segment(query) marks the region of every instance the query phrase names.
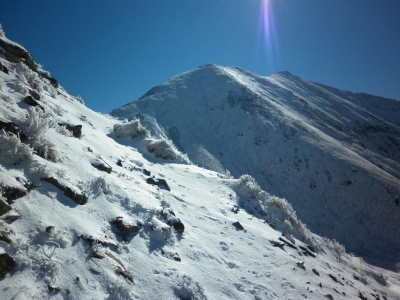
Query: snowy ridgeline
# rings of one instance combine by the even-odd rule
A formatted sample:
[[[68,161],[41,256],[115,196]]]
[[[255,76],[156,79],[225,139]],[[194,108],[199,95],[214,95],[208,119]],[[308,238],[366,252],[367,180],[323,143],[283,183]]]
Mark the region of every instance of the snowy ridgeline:
[[[262,77],[236,67],[223,67],[215,65],[206,65],[174,77],[160,85],[153,88],[141,98],[112,111],[111,115],[122,118],[139,118],[154,136],[170,138],[179,150],[187,154],[193,163],[211,170],[222,172],[227,168],[235,178],[245,174],[251,174],[262,188],[272,194],[287,199],[303,222],[315,233],[337,240],[352,252],[374,261],[387,260],[380,265],[394,267],[400,260],[400,239],[394,237],[399,235],[400,199],[400,101],[363,94],[347,92],[306,81],[287,72]]]
[[[368,264],[360,257],[349,255],[339,243],[315,235],[298,219],[292,206],[284,199],[263,190],[250,174],[234,179],[229,172],[215,172],[196,166],[166,136],[154,134],[137,120],[123,121],[93,112],[83,105],[82,99],[70,96],[47,72],[41,70],[23,48],[3,37],[0,44],[2,48],[0,78],[0,295],[1,299],[287,299],[350,299],[365,297],[373,299],[393,299],[400,296],[397,274]]]

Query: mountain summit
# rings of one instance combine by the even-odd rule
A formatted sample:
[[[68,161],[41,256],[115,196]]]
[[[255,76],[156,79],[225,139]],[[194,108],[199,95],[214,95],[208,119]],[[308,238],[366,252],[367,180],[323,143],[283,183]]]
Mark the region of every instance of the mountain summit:
[[[369,257],[384,256],[393,262],[399,261],[400,239],[395,238],[398,234],[400,183],[400,102],[370,95],[344,91],[302,79],[286,71],[269,76],[259,76],[238,67],[224,67],[216,65],[206,65],[174,77],[149,91],[139,99],[112,111],[113,116],[130,119],[137,118],[156,136],[170,138],[182,152],[187,153],[192,162],[202,167],[221,172],[228,170],[236,177],[250,173],[266,191],[285,198],[292,204],[300,219],[318,234],[340,241],[348,250]]]

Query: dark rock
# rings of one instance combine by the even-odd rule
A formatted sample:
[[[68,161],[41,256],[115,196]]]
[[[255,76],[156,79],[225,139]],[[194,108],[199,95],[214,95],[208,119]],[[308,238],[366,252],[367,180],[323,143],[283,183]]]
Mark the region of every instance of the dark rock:
[[[31,96],[27,96],[24,98],[24,102],[29,105],[32,106],[36,107],[37,106],[41,107],[43,110],[43,107]]]
[[[338,282],[337,278],[331,274],[328,274],[331,279],[336,282]]]
[[[181,259],[178,253],[176,253],[171,257],[176,261],[181,262]]]
[[[143,174],[147,176],[151,176],[151,172],[145,169],[143,169]]]
[[[324,294],[324,297],[331,300],[334,300],[333,296],[330,294]]]
[[[11,243],[11,239],[9,238],[8,233],[4,231],[0,231],[0,240],[5,242],[9,244]]]
[[[91,258],[102,259],[106,257],[102,254],[104,253],[102,253],[96,249],[92,251]]]
[[[239,230],[243,230],[244,228],[240,223],[239,221],[232,223],[233,226]]]
[[[12,209],[12,207],[4,201],[5,200],[0,199],[0,216],[6,213]]]
[[[163,186],[169,191],[171,190],[165,179],[158,179],[150,177],[146,180],[146,183],[159,186]]]
[[[285,239],[281,237],[279,237],[279,240],[283,242],[288,246],[292,248],[297,250],[297,247],[293,244]]]
[[[399,200],[396,196],[395,201],[396,206],[399,206],[400,204]]]
[[[5,72],[3,73],[9,74],[7,67],[5,67],[0,61],[0,71]]]
[[[58,123],[59,126],[63,126],[68,130],[72,132],[73,136],[77,138],[81,138],[82,134],[82,125],[73,125],[66,123]]]
[[[312,270],[314,273],[315,274],[319,276],[320,276],[319,272],[314,268]]]
[[[121,217],[117,217],[115,220],[111,221],[111,224],[115,225],[118,230],[123,234],[126,235],[139,231],[141,227],[132,221],[127,221],[125,220]]]
[[[121,167],[123,167],[122,162],[121,160],[118,160],[117,165]]]
[[[0,253],[0,278],[5,277],[7,273],[11,271],[15,266],[15,260],[10,256],[6,253],[2,253],[1,255]]]
[[[63,185],[56,179],[52,177],[48,178],[42,178],[42,180],[54,185],[55,186],[64,192],[65,195],[77,203],[77,204],[82,205],[86,204],[88,201],[88,199],[86,195],[77,193],[75,192],[70,188]]]
[[[54,229],[56,227],[52,226],[48,226],[48,228],[47,226],[45,230],[47,233],[51,233]]]
[[[238,213],[240,209],[239,208],[237,205],[234,205],[232,209],[230,210],[236,214]]]
[[[115,269],[116,274],[120,275],[124,277],[133,283],[134,283],[133,277],[128,271],[121,267],[119,265],[116,270]]]
[[[9,202],[11,201],[22,197],[26,195],[26,191],[16,187],[6,187],[3,189],[2,196],[5,197]]]
[[[357,294],[358,298],[360,298],[362,300],[367,300],[367,297],[365,296],[359,291],[358,296]]]
[[[317,256],[313,253],[307,248],[303,246],[299,245],[299,248],[302,250],[304,254],[315,258]]]
[[[48,288],[48,290],[53,292],[54,291],[59,291],[62,289],[58,286],[50,285],[49,283]]]
[[[13,222],[19,218],[19,215],[10,215],[3,218],[4,221]]]
[[[125,267],[122,262],[121,260],[120,260],[110,252],[109,251],[105,251],[105,254],[115,261],[124,269],[125,269]]]
[[[19,127],[19,126],[12,122],[8,122],[0,121],[0,129],[4,129],[7,132],[14,133],[12,134],[18,135],[22,142],[23,141],[27,141],[28,139],[28,137],[23,133]]]
[[[7,52],[5,53],[4,54],[4,55],[7,60],[8,61],[12,63],[21,63],[21,59],[17,56],[13,54]]]
[[[24,49],[21,47],[15,44],[11,44],[2,39],[0,39],[0,46],[4,49],[5,53],[6,54],[4,54],[7,60],[14,63],[20,63],[22,58],[24,60],[23,61],[28,67],[34,71],[37,71],[38,67],[33,58],[29,53],[29,52]]]
[[[182,221],[178,219],[178,222],[177,222],[173,224],[172,225],[176,231],[180,232],[178,233],[183,233],[185,230],[185,225],[182,224],[184,223],[180,222]]]
[[[65,195],[77,203],[77,204],[82,205],[86,204],[88,202],[88,198],[86,195],[77,193],[72,190],[71,188],[67,187],[64,193]]]
[[[40,100],[40,96],[39,93],[33,90],[29,90],[29,92],[30,96],[31,96],[36,100]]]
[[[100,161],[96,160],[97,161],[93,161],[92,160],[91,165],[99,170],[106,172],[110,174],[112,171],[112,167],[104,162],[104,163]]]

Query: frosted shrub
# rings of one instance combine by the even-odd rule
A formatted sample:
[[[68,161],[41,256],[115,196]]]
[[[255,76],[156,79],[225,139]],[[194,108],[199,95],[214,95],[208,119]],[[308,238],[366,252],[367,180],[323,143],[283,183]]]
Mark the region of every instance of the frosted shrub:
[[[137,119],[138,120],[133,120],[132,122],[125,124],[115,124],[113,130],[116,137],[121,138],[145,138],[150,136],[149,132],[145,127],[141,125],[139,120]]]
[[[22,143],[18,136],[11,133],[8,133],[3,130],[0,134],[0,156],[4,159],[11,162],[18,164],[23,161],[27,160],[32,159],[32,150],[29,146]]]
[[[148,143],[146,147],[147,151],[152,154],[157,158],[159,158],[167,160],[178,160],[184,163],[189,163],[189,159],[188,159],[187,155],[183,154],[176,149],[172,142],[166,139],[162,139],[160,140],[153,140]]]
[[[111,193],[111,189],[109,184],[106,181],[104,177],[98,177],[91,183],[93,192],[96,194],[101,194],[99,193],[107,194]]]
[[[175,284],[175,288],[174,288],[176,296],[180,299],[203,300],[209,299],[208,298],[205,293],[203,286],[199,283],[191,278],[189,275],[185,274],[181,275],[183,276],[178,276]]]
[[[0,37],[5,37],[5,33],[1,24],[0,25]]]
[[[276,227],[281,230],[286,234],[292,234],[304,242],[313,246],[318,249],[321,249],[321,244],[302,222],[298,219],[294,210],[290,203],[288,203],[286,199],[282,198],[276,197],[262,190],[253,177],[247,174],[241,176],[238,181],[237,184],[238,189],[249,196],[253,201],[249,202],[254,205],[250,209],[255,208],[260,214],[268,216],[268,220]]]
[[[118,279],[114,282],[110,283],[108,288],[109,292],[109,294],[107,299],[112,300],[126,300],[135,299],[133,294],[131,291],[131,287],[127,282],[123,280]]]
[[[42,114],[34,108],[30,107],[28,111],[28,116],[24,124],[26,128],[28,134],[30,138],[30,143],[36,152],[42,157],[48,160],[53,161],[57,161],[61,158],[57,148],[55,144],[46,137],[45,134],[48,128],[48,118],[43,118]]]
[[[83,99],[78,95],[77,97],[73,97],[73,99],[84,105],[85,104]]]

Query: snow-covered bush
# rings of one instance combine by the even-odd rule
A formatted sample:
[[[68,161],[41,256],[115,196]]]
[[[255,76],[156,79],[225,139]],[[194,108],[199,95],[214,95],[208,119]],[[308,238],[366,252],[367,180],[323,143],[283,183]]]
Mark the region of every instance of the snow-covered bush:
[[[132,286],[128,284],[125,280],[117,279],[115,281],[110,283],[108,287],[108,290],[109,294],[107,299],[112,300],[126,300],[135,299],[134,295],[131,291]]]
[[[110,185],[107,183],[104,177],[99,177],[94,180],[91,182],[93,193],[97,194],[101,194],[101,193],[105,194],[109,194],[111,191]]]
[[[28,145],[22,143],[20,139],[16,134],[8,133],[3,130],[0,134],[0,157],[8,161],[18,164],[23,161],[27,160],[32,159],[32,155],[33,151]]]
[[[175,147],[172,143],[172,142],[166,139],[163,139],[159,140],[153,140],[148,143],[146,147],[147,151],[152,154],[157,158],[159,158],[167,160],[176,160],[180,161],[184,163],[189,163],[189,159],[188,159],[187,155],[183,154],[177,149]]]
[[[177,276],[174,289],[176,296],[180,299],[203,300],[209,299],[208,298],[205,293],[203,286],[188,275],[184,274],[180,276],[179,275]]]
[[[83,99],[78,95],[78,96],[72,98],[75,100],[84,105],[85,104]]]
[[[43,113],[36,109],[31,107],[28,111],[28,115],[26,120],[24,124],[26,131],[26,133],[29,137],[30,144],[39,155],[44,158],[51,161],[57,161],[61,158],[58,150],[55,144],[51,141],[45,135],[49,125],[49,118],[44,118]]]
[[[150,136],[149,132],[145,127],[141,125],[140,121],[137,119],[129,123],[123,124],[115,124],[113,130],[114,133],[116,137],[121,138],[145,138]]]
[[[43,91],[42,82],[38,74],[23,63],[19,63],[16,69],[19,74],[18,79],[22,82],[38,92],[42,92]]]
[[[292,205],[285,199],[274,196],[262,190],[253,177],[247,174],[240,177],[237,183],[238,190],[248,195],[248,196],[255,201],[250,201],[245,205],[249,205],[248,209],[254,209],[268,218],[269,223],[279,230],[286,234],[290,234],[310,245],[318,249],[321,249],[321,241],[319,241],[297,217]]]

